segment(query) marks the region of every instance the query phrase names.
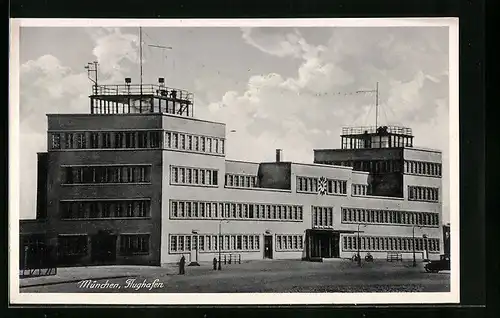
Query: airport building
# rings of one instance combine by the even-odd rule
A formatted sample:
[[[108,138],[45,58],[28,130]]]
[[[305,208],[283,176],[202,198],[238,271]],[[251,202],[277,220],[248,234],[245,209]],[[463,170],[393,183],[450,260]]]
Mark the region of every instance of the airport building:
[[[423,258],[438,259],[443,250],[441,168],[441,151],[414,147],[412,129],[392,126],[342,128],[341,149],[314,149],[314,163],[297,163],[286,161],[286,150],[276,150],[276,159],[270,163],[226,160],[226,124],[204,120],[194,117],[194,98],[190,92],[166,87],[161,77],[156,85],[133,85],[129,78],[124,85],[94,85],[90,100],[90,114],[48,114],[48,152],[38,154],[37,220],[20,220],[20,253],[27,253],[33,245],[45,245],[61,265],[130,264],[158,265],[177,262],[183,254],[188,262],[209,261],[219,257],[236,256],[242,260],[283,259],[351,258],[359,252],[362,258],[369,252],[375,258],[384,258],[395,253],[404,259]]]

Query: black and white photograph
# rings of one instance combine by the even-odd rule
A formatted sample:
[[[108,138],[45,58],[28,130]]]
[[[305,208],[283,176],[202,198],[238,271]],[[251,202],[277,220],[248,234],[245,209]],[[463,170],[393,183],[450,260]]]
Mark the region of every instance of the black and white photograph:
[[[10,178],[9,219],[10,302],[24,304],[295,304],[448,303],[459,302],[458,19],[424,19],[138,20],[73,20],[15,19],[11,21]]]

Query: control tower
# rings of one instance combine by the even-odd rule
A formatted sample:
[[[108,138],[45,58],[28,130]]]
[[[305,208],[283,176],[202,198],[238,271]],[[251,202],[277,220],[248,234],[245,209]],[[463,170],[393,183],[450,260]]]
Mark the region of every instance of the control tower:
[[[346,127],[342,128],[341,139],[341,149],[314,149],[314,163],[346,166],[350,166],[357,171],[364,171],[370,173],[369,184],[369,195],[396,197],[403,197],[404,150],[404,148],[413,148],[413,136],[411,128],[392,126],[372,126],[368,127]]]
[[[91,114],[133,114],[148,113],[171,114],[188,117],[194,117],[193,93],[180,89],[166,87],[164,83],[165,79],[160,77],[157,84],[131,84],[131,78],[125,78],[125,83],[116,85],[93,85],[92,95],[89,96]]]

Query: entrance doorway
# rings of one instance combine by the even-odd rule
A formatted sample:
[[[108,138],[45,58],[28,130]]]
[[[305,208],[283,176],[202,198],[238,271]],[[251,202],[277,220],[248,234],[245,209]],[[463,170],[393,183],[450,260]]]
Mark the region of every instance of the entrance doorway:
[[[340,237],[339,233],[331,231],[325,230],[310,230],[306,236],[308,241],[308,256],[314,258],[340,258],[340,247],[339,245]]]
[[[273,258],[272,245],[272,236],[270,235],[265,235],[264,238],[264,258],[267,259],[271,259]]]
[[[92,237],[91,242],[91,259],[93,263],[102,264],[114,264],[116,261],[116,248],[117,236],[111,234],[107,231],[100,231]]]

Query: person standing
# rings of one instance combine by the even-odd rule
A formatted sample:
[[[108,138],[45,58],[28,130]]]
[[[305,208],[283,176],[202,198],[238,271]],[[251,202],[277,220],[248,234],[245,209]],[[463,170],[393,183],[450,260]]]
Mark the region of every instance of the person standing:
[[[184,275],[185,273],[185,259],[184,255],[183,255],[180,260],[179,265],[179,275]]]

